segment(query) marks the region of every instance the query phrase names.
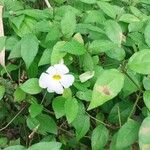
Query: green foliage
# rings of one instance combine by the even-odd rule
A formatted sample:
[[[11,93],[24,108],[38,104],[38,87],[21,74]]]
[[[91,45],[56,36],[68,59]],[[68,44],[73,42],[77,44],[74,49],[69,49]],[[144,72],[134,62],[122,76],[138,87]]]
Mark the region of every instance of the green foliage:
[[[150,40],[150,2],[146,0],[48,0],[51,6],[48,8],[44,0],[0,0],[0,4],[3,5],[3,16],[4,36],[0,36],[0,52],[5,48],[5,62],[6,66],[0,66],[0,149],[9,150],[62,150],[75,150],[79,149],[84,150],[102,150],[106,149],[115,150],[125,150],[138,149],[143,150],[150,149],[150,135],[149,131],[150,121]],[[57,82],[61,85],[66,84],[63,93],[59,95],[53,91],[52,87],[57,85],[53,84],[52,80],[54,80],[53,70],[48,73],[46,71],[49,67],[59,63],[63,63],[68,67],[69,71],[65,75],[57,70],[57,75],[61,74],[61,79]],[[64,84],[62,81],[69,74],[74,75],[74,81],[71,86],[67,86],[69,83],[69,77]],[[43,71],[47,77],[42,83],[44,88],[40,87],[39,79]],[[62,66],[59,71],[65,70]],[[3,59],[0,54],[0,61]]]

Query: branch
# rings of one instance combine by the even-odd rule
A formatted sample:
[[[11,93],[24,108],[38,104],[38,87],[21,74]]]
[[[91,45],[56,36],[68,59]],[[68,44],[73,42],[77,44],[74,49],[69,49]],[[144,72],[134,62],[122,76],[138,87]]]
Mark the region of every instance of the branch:
[[[52,8],[51,3],[50,5],[49,0],[45,0],[45,2],[48,8]]]
[[[2,18],[3,6],[0,5],[0,37],[4,36],[4,33],[3,22]],[[5,66],[5,49],[4,47],[1,51],[0,49],[0,63],[4,68]]]

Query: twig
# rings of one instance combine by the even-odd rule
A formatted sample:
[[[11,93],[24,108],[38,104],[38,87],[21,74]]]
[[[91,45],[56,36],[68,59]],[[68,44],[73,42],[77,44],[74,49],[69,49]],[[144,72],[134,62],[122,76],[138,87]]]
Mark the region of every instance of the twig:
[[[2,14],[3,6],[0,5],[0,37],[3,37],[4,35],[4,30],[3,25]],[[1,51],[0,49],[0,63],[4,68],[5,66],[5,49],[4,47]]]
[[[17,118],[25,108],[27,106],[25,105],[13,118],[9,121],[7,125],[0,129],[0,131],[3,131],[5,129]]]
[[[137,105],[137,104],[141,97],[139,96],[141,96],[141,92],[140,91],[139,95],[138,95],[136,100],[130,113],[128,117],[129,118],[131,118]]]
[[[48,8],[52,8],[52,7],[48,0],[44,0]]]

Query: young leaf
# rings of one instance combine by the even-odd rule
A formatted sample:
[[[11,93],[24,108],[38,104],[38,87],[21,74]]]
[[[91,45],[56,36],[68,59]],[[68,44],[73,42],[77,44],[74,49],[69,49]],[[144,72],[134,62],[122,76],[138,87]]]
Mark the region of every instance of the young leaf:
[[[24,60],[27,67],[28,68],[29,68],[35,57],[38,51],[39,44],[38,40],[35,35],[31,34],[28,34],[24,36],[21,41],[21,55],[23,59]]]
[[[71,123],[73,121],[75,121],[73,120],[77,117],[78,109],[78,101],[74,98],[70,98],[72,99],[67,99],[65,102],[65,112],[67,119],[68,123]]]
[[[105,22],[105,28],[106,34],[111,41],[119,45],[121,44],[122,38],[122,30],[120,26],[117,22],[112,20],[109,20]]]
[[[61,26],[62,32],[64,35],[64,36],[68,38],[72,36],[75,30],[76,26],[76,21],[75,14],[73,12],[69,11],[68,13],[67,11],[61,21]]]
[[[149,60],[150,56],[150,49],[145,49],[138,52],[135,52],[130,58],[128,63],[128,67],[132,70],[138,73],[145,74],[150,74],[150,58]]]
[[[150,48],[150,22],[148,22],[145,29],[144,33],[145,39],[145,41]]]
[[[24,146],[18,145],[12,145],[14,146],[10,146],[4,149],[5,150],[27,150]]]
[[[2,99],[5,93],[5,87],[1,85],[0,86],[0,101]]]
[[[31,104],[31,106],[29,108],[29,112],[31,117],[33,118],[40,114],[42,112],[43,108],[43,106],[39,104],[35,103]]]
[[[137,121],[131,120],[127,120],[129,121],[125,123],[120,129],[118,133],[116,144],[116,147],[119,148],[124,148],[129,146],[133,144],[138,138],[139,127],[140,127],[139,123],[135,122]]]
[[[150,111],[150,91],[145,91],[143,95],[144,102],[149,111]]]
[[[55,98],[54,98],[52,102],[52,106],[55,113],[56,118],[58,119],[63,116],[65,115],[65,108],[64,107],[66,99],[64,97],[60,96]]]
[[[92,150],[99,150],[103,148],[104,148],[105,144],[106,145],[109,138],[109,134],[108,129],[103,125],[101,124],[99,125],[93,130],[92,135],[91,142],[92,140]]]
[[[150,148],[150,117],[147,117],[147,119],[146,117],[142,123],[141,128],[140,126],[139,137],[139,141],[140,149],[143,150],[149,150]]]
[[[33,145],[26,150],[42,150],[40,149],[47,150],[60,150],[62,144],[58,142],[40,142],[38,143]]]
[[[36,78],[33,78],[29,79],[19,87],[25,92],[29,94],[36,94],[40,93],[42,89],[39,87],[38,79]]]
[[[83,44],[74,39],[73,39],[70,41],[65,43],[63,46],[61,51],[62,51],[75,55],[81,55],[85,54],[86,50]]]
[[[115,69],[111,69],[109,70],[105,70],[98,78],[94,86],[92,97],[91,103],[90,104],[88,108],[88,110],[92,109],[99,106],[103,104],[109,100],[115,97],[121,90],[124,84],[124,75],[117,70]]]
[[[131,14],[124,14],[119,18],[119,22],[120,21],[127,23],[138,22],[141,21],[135,16]]]
[[[90,125],[90,120],[89,116],[86,115],[82,113],[83,114],[79,114],[78,112],[77,118],[72,122],[74,123],[72,123],[76,130],[76,136],[77,140],[79,140],[88,132]]]
[[[25,99],[26,95],[27,94],[18,87],[15,91],[14,94],[14,100],[18,102],[20,102]]]

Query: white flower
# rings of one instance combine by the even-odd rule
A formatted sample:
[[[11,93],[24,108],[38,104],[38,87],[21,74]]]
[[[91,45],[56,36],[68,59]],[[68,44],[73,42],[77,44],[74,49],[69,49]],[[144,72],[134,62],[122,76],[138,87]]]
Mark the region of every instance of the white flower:
[[[50,66],[46,71],[45,73],[42,73],[39,79],[39,86],[43,88],[47,88],[48,92],[56,92],[58,94],[62,94],[64,90],[64,88],[68,88],[73,84],[74,80],[74,76],[70,74],[68,74],[69,72],[69,70],[66,65],[62,64],[55,64],[54,66]]]

